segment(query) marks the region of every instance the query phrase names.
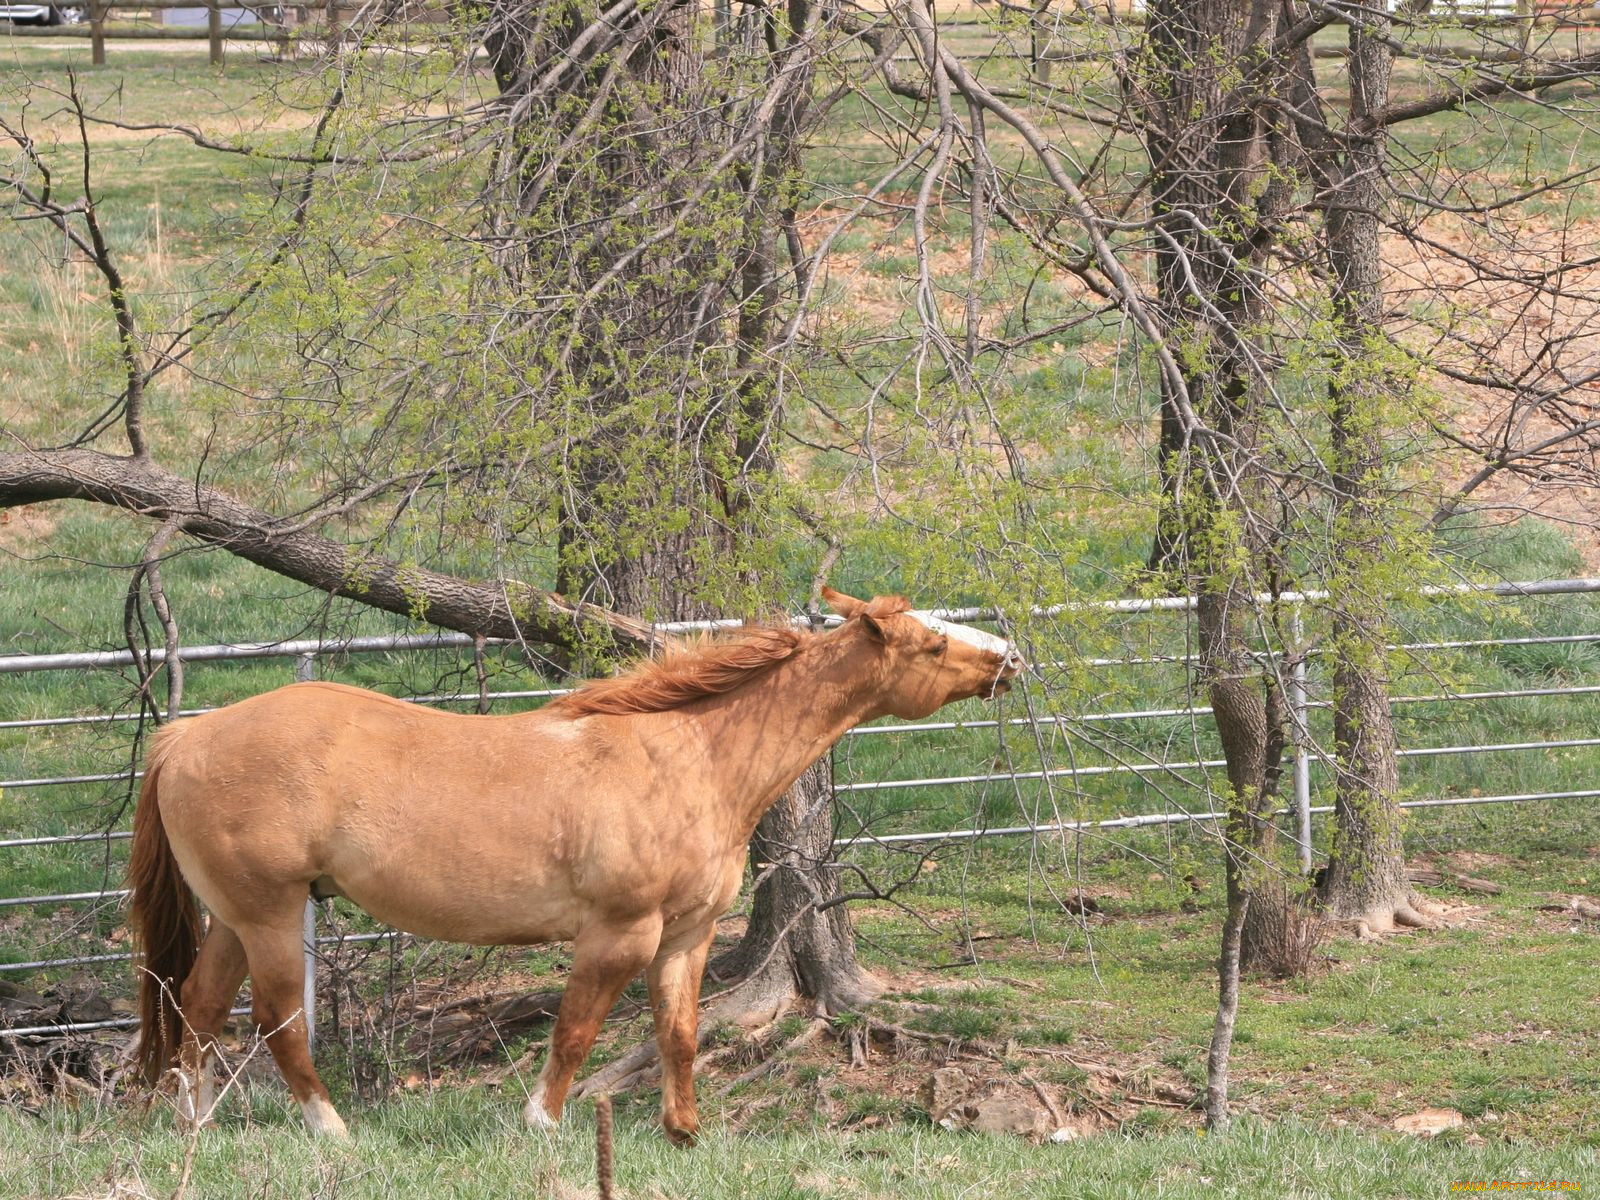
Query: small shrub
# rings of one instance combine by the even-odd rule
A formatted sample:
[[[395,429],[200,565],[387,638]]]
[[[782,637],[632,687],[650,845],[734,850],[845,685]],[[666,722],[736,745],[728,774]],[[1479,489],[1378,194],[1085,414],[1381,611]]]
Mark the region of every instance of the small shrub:
[[[1317,952],[1326,934],[1326,923],[1311,905],[1309,894],[1298,880],[1276,874],[1260,883],[1255,890],[1246,919],[1241,948],[1241,968],[1279,979],[1300,978],[1310,973],[1317,961]]]

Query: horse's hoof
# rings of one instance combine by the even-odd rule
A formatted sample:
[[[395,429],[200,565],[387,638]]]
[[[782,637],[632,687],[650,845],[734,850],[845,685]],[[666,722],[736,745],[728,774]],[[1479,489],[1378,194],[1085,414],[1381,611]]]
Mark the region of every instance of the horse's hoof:
[[[668,1139],[675,1145],[681,1148],[691,1148],[695,1146],[698,1140],[698,1127],[678,1128],[667,1126],[665,1130]]]
[[[324,1137],[339,1140],[347,1140],[349,1135],[345,1124],[330,1102],[320,1097],[314,1096],[302,1104],[302,1114],[312,1134],[317,1137]]]
[[[529,1128],[543,1131],[548,1133],[553,1132],[559,1127],[559,1121],[547,1112],[541,1100],[533,1099],[526,1104],[523,1111],[523,1118],[525,1123]]]

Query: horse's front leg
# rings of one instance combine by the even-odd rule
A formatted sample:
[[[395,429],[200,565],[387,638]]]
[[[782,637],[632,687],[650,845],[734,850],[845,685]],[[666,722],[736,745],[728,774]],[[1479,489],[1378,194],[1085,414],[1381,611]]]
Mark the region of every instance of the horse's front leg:
[[[658,913],[628,924],[595,921],[585,928],[575,943],[572,969],[551,1038],[547,1058],[524,1109],[524,1118],[530,1126],[553,1129],[559,1122],[563,1105],[576,1073],[592,1047],[605,1018],[628,982],[654,958],[660,943],[661,921]]]
[[[711,924],[664,942],[647,970],[657,1041],[662,1062],[662,1122],[669,1137],[679,1145],[693,1145],[699,1127],[692,1070],[698,1046],[698,1001],[707,956],[715,924]]]

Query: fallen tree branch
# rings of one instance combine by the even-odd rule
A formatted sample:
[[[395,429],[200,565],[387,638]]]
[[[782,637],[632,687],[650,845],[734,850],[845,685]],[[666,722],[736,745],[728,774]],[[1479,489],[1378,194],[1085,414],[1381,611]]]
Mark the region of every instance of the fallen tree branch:
[[[539,1023],[556,1019],[559,1013],[563,990],[478,998],[456,1002],[416,1014],[416,1024],[423,1027],[410,1039],[414,1048],[427,1047],[441,1056],[446,1062],[457,1063],[497,1051],[507,1038],[518,1036]]]
[[[555,644],[571,643],[575,627],[603,628],[620,646],[649,647],[654,637],[649,623],[512,581],[474,581],[400,563],[303,528],[288,529],[280,519],[215,488],[173,474],[148,459],[117,456],[80,448],[0,454],[0,508],[64,499],[93,501],[171,524],[178,531],[319,590],[411,619],[470,634]]]

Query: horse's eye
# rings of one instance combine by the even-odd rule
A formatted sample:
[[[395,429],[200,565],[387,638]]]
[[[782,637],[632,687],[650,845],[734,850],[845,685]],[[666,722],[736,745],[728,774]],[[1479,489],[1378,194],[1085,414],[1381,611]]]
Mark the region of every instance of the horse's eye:
[[[936,642],[928,647],[929,652],[933,654],[943,655],[947,649],[949,640],[947,636],[941,635]]]

